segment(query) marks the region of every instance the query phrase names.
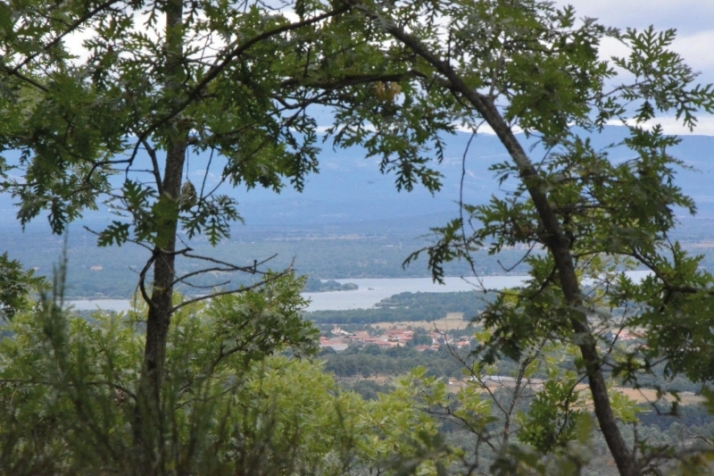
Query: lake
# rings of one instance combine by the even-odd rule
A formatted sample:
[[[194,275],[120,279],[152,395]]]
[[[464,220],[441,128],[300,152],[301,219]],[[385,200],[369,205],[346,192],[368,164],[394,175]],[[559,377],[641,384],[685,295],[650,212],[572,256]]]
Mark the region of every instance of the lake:
[[[312,311],[321,310],[341,310],[365,308],[370,308],[383,299],[404,292],[442,292],[473,291],[485,289],[501,289],[518,286],[526,280],[527,276],[487,276],[481,278],[481,284],[475,278],[465,279],[453,277],[445,279],[443,285],[436,284],[429,278],[341,279],[336,280],[341,283],[353,283],[359,285],[359,290],[349,291],[314,293],[304,293],[303,295],[311,300],[308,310]]]
[[[341,283],[353,283],[358,285],[360,289],[353,291],[342,291],[315,293],[303,293],[304,297],[310,299],[308,311],[325,310],[341,310],[365,308],[370,308],[383,299],[404,292],[436,292],[481,291],[485,289],[502,289],[517,286],[525,282],[528,276],[485,276],[477,280],[473,278],[459,278],[453,277],[445,278],[445,283],[441,285],[433,283],[430,278],[379,278],[357,279],[336,279]],[[130,307],[130,300],[83,300],[66,302],[77,310],[93,310],[100,309],[118,311],[127,311]],[[648,275],[648,271],[631,271],[626,274],[637,281]]]
[[[369,308],[383,299],[402,292],[444,292],[465,291],[481,289],[479,283],[473,277],[468,280],[450,277],[445,279],[445,285],[434,284],[430,278],[338,279],[340,283],[354,283],[359,286],[359,290],[313,293],[303,293],[304,297],[310,299],[309,311],[320,310],[340,310],[364,308]],[[100,309],[116,311],[125,311],[130,309],[131,304],[129,300],[98,299],[100,300],[85,300],[67,301],[67,304],[73,306],[77,310],[93,310]],[[486,276],[481,279],[483,286],[489,289],[500,289],[516,286],[524,282],[527,277],[523,276]]]

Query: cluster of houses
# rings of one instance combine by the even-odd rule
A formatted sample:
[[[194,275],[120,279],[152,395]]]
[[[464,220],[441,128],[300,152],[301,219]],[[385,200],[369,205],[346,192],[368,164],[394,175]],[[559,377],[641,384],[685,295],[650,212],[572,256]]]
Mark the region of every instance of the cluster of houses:
[[[405,346],[414,339],[415,331],[403,329],[392,329],[379,336],[373,336],[367,331],[359,331],[351,332],[345,331],[338,327],[334,327],[331,332],[331,337],[320,336],[320,348],[331,348],[337,352],[344,351],[350,346],[355,346],[359,347],[369,345],[375,345],[383,349],[401,346]],[[414,348],[419,351],[432,350],[437,350],[442,346],[450,346],[459,348],[464,347],[468,347],[471,343],[469,337],[464,337],[456,339],[450,336],[444,331],[437,329],[429,333],[432,343],[429,345],[418,345]]]
[[[375,345],[383,349],[405,346],[414,339],[415,331],[405,329],[391,329],[380,335],[375,336],[366,331],[357,331],[351,332],[343,330],[337,326],[332,329],[329,336],[320,336],[320,348],[331,348],[337,352],[343,351],[352,346],[360,347],[368,345]],[[447,331],[435,329],[428,333],[431,340],[431,344],[423,345],[417,345],[413,348],[418,351],[437,350],[444,346],[449,346],[453,348],[462,348],[471,346],[471,339],[465,336],[458,338],[449,335]],[[641,335],[636,332],[621,330],[618,334],[608,333],[605,337],[612,342],[616,339],[622,342],[634,341],[641,339]]]

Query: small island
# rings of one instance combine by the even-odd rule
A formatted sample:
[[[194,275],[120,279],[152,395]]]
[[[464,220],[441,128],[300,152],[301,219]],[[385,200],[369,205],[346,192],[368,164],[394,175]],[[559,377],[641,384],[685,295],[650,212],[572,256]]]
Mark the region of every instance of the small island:
[[[308,277],[306,284],[304,288],[304,292],[321,292],[344,291],[351,291],[359,289],[358,284],[350,283],[341,284],[335,280],[322,280],[312,277]]]

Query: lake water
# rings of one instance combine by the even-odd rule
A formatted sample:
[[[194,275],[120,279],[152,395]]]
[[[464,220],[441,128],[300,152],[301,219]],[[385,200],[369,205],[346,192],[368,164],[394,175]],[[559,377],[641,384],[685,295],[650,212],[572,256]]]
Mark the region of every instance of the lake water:
[[[302,295],[311,300],[308,311],[325,310],[341,310],[365,308],[370,308],[383,299],[402,292],[445,292],[468,291],[481,291],[485,289],[502,289],[517,286],[525,282],[527,276],[485,276],[477,280],[473,278],[445,278],[444,285],[434,284],[430,278],[338,279],[340,283],[354,283],[359,286],[359,290],[316,293],[305,293]],[[77,310],[93,310],[100,309],[118,311],[127,311],[130,307],[130,300],[83,300],[67,302]],[[631,278],[637,281],[648,275],[648,271],[633,271],[627,273]]]
[[[383,299],[404,292],[445,292],[470,291],[488,289],[501,289],[518,286],[526,280],[527,276],[487,276],[482,278],[480,282],[473,278],[467,280],[460,278],[445,278],[445,283],[441,285],[434,283],[431,278],[365,279],[337,279],[341,283],[353,283],[359,286],[359,290],[351,291],[312,293],[304,293],[303,295],[311,300],[309,310],[341,310],[365,308],[370,308]]]
[[[66,305],[70,306],[74,309],[80,311],[93,311],[98,309],[112,311],[128,311],[131,307],[131,300],[101,299],[97,300],[73,300],[65,301]]]
[[[310,299],[308,310],[340,310],[364,308],[369,308],[383,299],[402,292],[449,292],[482,289],[482,285],[489,289],[500,289],[516,286],[524,282],[526,276],[489,276],[481,278],[481,284],[473,278],[467,280],[460,278],[445,278],[445,285],[434,284],[430,278],[395,278],[373,279],[337,279],[341,283],[354,283],[359,286],[359,290],[315,293],[303,293],[304,297]],[[125,311],[130,309],[131,304],[129,300],[117,300],[79,300],[66,302],[77,310],[94,310],[99,309],[117,311]]]

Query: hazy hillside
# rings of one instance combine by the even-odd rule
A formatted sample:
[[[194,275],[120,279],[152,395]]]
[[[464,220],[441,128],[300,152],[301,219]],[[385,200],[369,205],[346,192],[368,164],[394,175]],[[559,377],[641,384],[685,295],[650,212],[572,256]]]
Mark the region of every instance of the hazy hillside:
[[[417,263],[405,271],[400,265],[410,252],[423,246],[423,236],[431,226],[441,225],[456,215],[462,171],[462,158],[470,135],[460,133],[448,138],[445,160],[436,167],[444,175],[442,191],[433,196],[420,187],[409,193],[395,191],[393,175],[380,175],[377,159],[363,159],[364,152],[356,149],[344,151],[326,147],[321,154],[320,173],[309,177],[303,194],[287,188],[280,194],[264,190],[223,189],[236,197],[246,225],[236,224],[231,240],[210,251],[206,242],[192,243],[194,247],[244,264],[278,254],[271,267],[281,269],[294,261],[297,271],[324,278],[426,276],[428,272],[424,263]],[[70,261],[70,294],[77,296],[126,296],[134,290],[138,272],[148,256],[146,250],[130,244],[121,248],[96,249],[94,237],[83,230],[82,224],[97,229],[115,217],[103,208],[70,227],[68,254]],[[710,159],[714,145],[714,137],[686,136],[674,152],[692,169],[678,171],[677,181],[697,202],[700,211],[696,217],[681,214],[677,237],[689,242],[705,242],[714,236],[714,161]],[[38,218],[22,234],[9,195],[0,195],[0,252],[6,251],[29,267],[38,267],[41,274],[49,274],[61,251],[63,238],[50,235],[45,218]],[[464,180],[464,200],[471,203],[482,203],[491,196],[512,189],[508,181],[500,189],[488,167],[507,158],[498,140],[492,135],[481,135],[473,141],[467,156]],[[593,139],[598,148],[622,140],[625,130],[609,126],[603,135]],[[484,256],[479,266],[484,274],[502,274],[503,268],[495,259]],[[205,165],[199,156],[190,159],[190,178],[199,184]],[[627,150],[613,149],[609,155],[616,161],[629,158]],[[456,275],[470,272],[464,265],[455,265],[446,271]],[[519,250],[501,261],[506,264],[518,262]],[[216,176],[208,175],[207,186],[216,184]],[[700,247],[697,251],[709,254],[710,247]],[[714,263],[709,257],[703,264]]]
[[[418,186],[414,191],[397,193],[394,186],[394,175],[380,175],[377,158],[364,159],[364,151],[356,148],[345,150],[333,150],[330,144],[326,144],[320,156],[320,173],[308,178],[304,193],[299,193],[288,186],[280,194],[260,189],[253,190],[222,188],[222,192],[231,194],[238,199],[240,212],[247,224],[235,230],[240,233],[307,231],[319,233],[332,232],[342,229],[382,233],[396,233],[413,223],[416,230],[423,230],[425,225],[437,224],[456,212],[454,202],[458,200],[462,168],[462,159],[469,137],[467,133],[458,133],[447,138],[446,159],[435,167],[444,175],[442,191],[434,196]],[[694,169],[678,171],[677,182],[698,202],[700,218],[714,218],[714,192],[711,185],[714,175],[714,162],[711,158],[714,147],[714,137],[702,136],[685,136],[682,143],[673,150],[677,156]],[[510,189],[510,183],[505,183],[500,189],[488,167],[508,159],[496,136],[482,134],[473,141],[467,155],[464,182],[464,198],[467,202],[478,203],[486,200],[492,195]],[[0,197],[0,230],[20,230],[14,218],[16,212],[9,196],[4,195]],[[597,148],[622,140],[626,131],[620,127],[607,127],[603,135],[592,137]],[[208,157],[192,157],[189,162],[189,176],[195,184],[201,184]],[[111,218],[105,208],[98,212],[87,214],[85,222],[97,226]],[[623,149],[612,149],[609,153],[613,160],[618,161],[631,157],[631,153]],[[217,184],[218,165],[210,169],[206,187]],[[37,219],[31,226],[47,229],[43,219]],[[536,147],[533,156],[538,157],[539,151]],[[119,184],[120,176],[114,179]]]

